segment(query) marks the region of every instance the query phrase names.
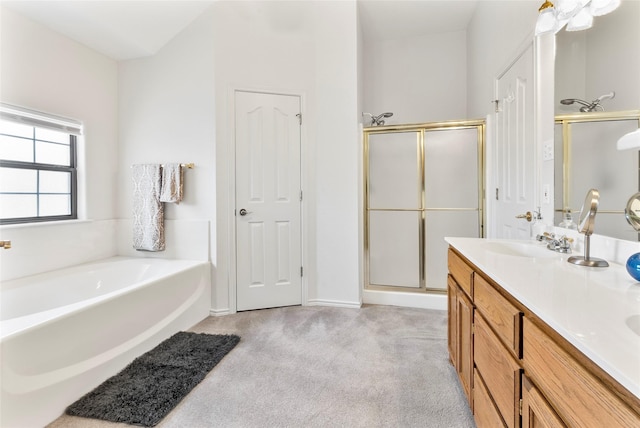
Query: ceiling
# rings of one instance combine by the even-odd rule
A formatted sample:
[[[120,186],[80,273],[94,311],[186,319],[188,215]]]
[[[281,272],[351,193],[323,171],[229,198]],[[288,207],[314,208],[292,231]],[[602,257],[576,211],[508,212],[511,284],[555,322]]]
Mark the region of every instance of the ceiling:
[[[93,1],[69,0],[46,1],[20,0],[3,0],[2,5],[98,51],[116,60],[123,60],[154,55],[217,0],[157,0],[137,1],[97,0]],[[466,29],[475,9],[477,0],[358,0],[360,18],[365,41],[376,41],[418,36],[427,34]]]
[[[465,30],[470,22],[476,7],[477,0],[450,0],[446,1],[436,0],[358,0],[360,18],[364,37],[366,41],[375,41],[397,39],[444,32]]]

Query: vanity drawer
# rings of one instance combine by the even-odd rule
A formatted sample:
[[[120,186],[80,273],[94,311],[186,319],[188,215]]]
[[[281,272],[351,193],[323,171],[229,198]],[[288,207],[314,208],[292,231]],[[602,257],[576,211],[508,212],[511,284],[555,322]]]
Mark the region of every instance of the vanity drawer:
[[[473,273],[473,269],[457,254],[449,247],[448,254],[448,270],[460,287],[469,297],[473,299],[473,291],[472,287]]]
[[[512,428],[519,427],[520,421],[519,411],[521,368],[517,362],[489,327],[487,323],[480,314],[476,311],[474,319],[475,324],[474,343],[474,360],[477,369],[500,413],[507,427]]]
[[[640,414],[629,407],[600,381],[595,373],[589,371],[535,324],[525,317],[523,334],[524,338],[524,367],[527,374],[556,410],[559,415],[569,426],[584,427],[601,427],[605,420],[607,427],[640,427]]]
[[[474,276],[474,302],[476,307],[498,336],[517,359],[522,358],[521,333],[522,313],[503,296],[487,281],[480,275]]]

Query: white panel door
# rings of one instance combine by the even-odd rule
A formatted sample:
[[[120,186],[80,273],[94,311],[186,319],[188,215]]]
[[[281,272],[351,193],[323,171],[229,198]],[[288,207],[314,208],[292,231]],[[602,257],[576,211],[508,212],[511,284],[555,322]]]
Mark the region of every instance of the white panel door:
[[[536,210],[535,201],[536,154],[533,122],[534,110],[533,48],[532,44],[505,73],[497,80],[497,97],[499,110],[496,114],[495,153],[495,176],[496,189],[489,190],[488,198],[495,198],[496,238],[521,239],[529,239],[531,223],[524,219],[515,217],[526,212],[532,213]]]
[[[236,181],[236,275],[237,311],[301,304],[301,196],[300,173],[300,97],[293,96],[246,92],[235,92]]]

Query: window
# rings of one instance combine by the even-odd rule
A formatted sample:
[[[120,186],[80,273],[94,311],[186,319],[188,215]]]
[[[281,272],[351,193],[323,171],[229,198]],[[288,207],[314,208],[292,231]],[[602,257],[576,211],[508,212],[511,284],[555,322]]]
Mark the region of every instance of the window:
[[[77,137],[81,132],[81,126],[78,122],[7,105],[3,103],[0,107],[0,224],[8,224],[77,219],[77,176],[76,151]]]

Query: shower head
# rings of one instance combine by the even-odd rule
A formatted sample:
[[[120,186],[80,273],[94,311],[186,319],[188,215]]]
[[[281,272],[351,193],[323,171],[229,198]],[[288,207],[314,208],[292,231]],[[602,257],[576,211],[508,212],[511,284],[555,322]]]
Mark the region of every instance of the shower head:
[[[562,99],[560,102],[561,104],[566,105],[571,105],[575,103],[576,103],[580,104],[584,106],[588,106],[591,104],[587,102],[579,99]]]
[[[372,114],[372,125],[377,125],[381,126],[385,124],[385,121],[381,119],[384,118],[388,118],[394,115],[393,114],[392,112],[386,112],[374,117]]]
[[[579,112],[591,112],[599,110],[604,112],[604,107],[600,104],[603,100],[615,98],[615,92],[612,91],[597,98],[590,103],[579,99],[563,99],[559,102],[564,105],[571,105],[575,103],[582,105]]]

